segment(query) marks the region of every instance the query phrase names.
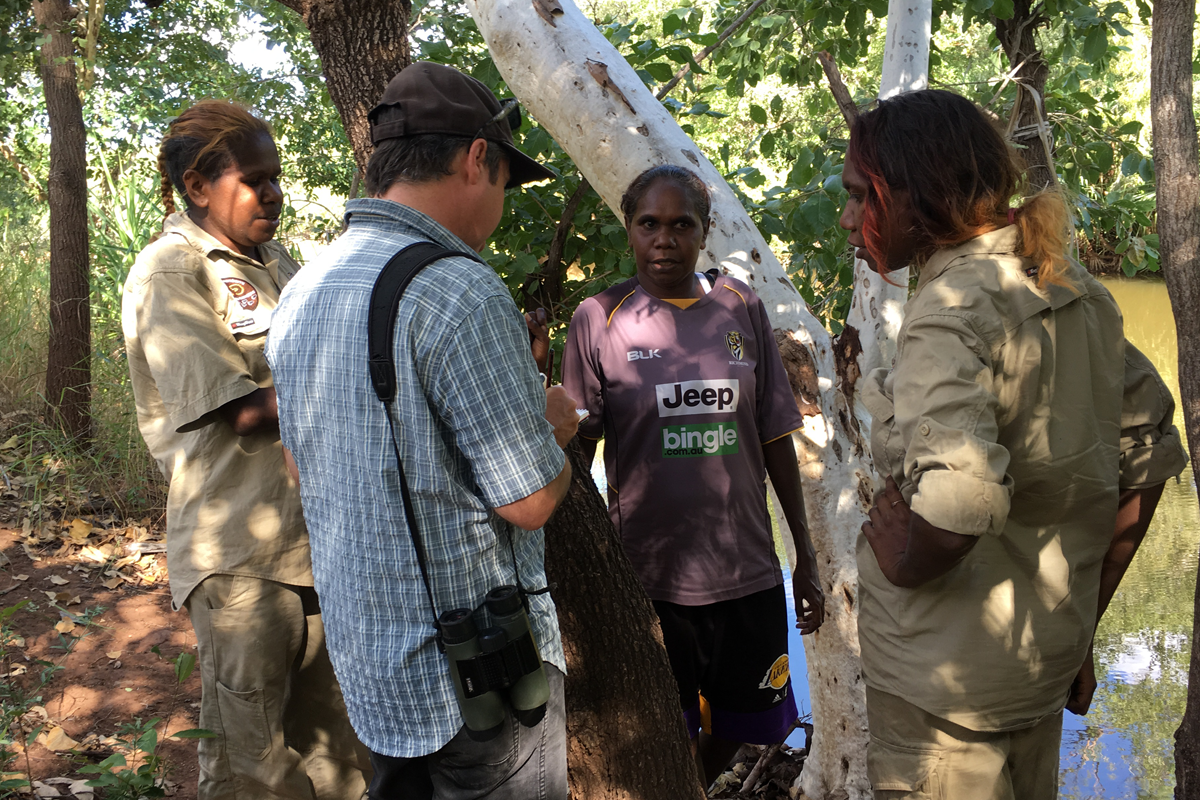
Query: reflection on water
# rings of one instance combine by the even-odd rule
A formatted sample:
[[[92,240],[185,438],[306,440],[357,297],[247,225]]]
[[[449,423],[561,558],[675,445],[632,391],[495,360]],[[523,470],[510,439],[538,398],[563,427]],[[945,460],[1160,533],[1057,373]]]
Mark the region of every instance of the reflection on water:
[[[1191,466],[1178,482],[1169,481],[1146,538],[1098,628],[1095,642],[1096,668],[1099,685],[1089,714],[1084,718],[1065,713],[1061,752],[1061,800],[1173,798],[1174,788],[1173,736],[1184,711],[1200,531],[1200,510]],[[1104,280],[1123,311],[1126,336],[1154,362],[1178,402],[1178,367],[1176,333],[1165,285],[1158,281]],[[810,710],[804,655],[798,632],[790,625],[789,652],[797,705],[803,714]],[[791,580],[785,580],[790,619],[792,615]],[[803,746],[803,733],[797,731],[788,744]],[[603,492],[603,466],[592,471]],[[1177,402],[1176,426],[1184,432],[1183,418]]]
[[[1200,523],[1194,479],[1190,466],[1177,483],[1169,481],[1148,535],[1098,629],[1095,647],[1099,685],[1091,712],[1083,718],[1066,715],[1061,756],[1062,798],[1171,798],[1174,790],[1173,737],[1185,706]],[[1105,280],[1124,313],[1126,337],[1148,355],[1178,399],[1178,369],[1176,333],[1165,285],[1157,281]],[[1183,419],[1177,405],[1176,425],[1184,431]]]

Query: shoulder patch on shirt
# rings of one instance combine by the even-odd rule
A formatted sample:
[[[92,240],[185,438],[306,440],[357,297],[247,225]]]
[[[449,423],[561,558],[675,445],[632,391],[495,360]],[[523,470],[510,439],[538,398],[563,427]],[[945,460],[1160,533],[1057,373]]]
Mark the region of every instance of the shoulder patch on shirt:
[[[257,289],[249,282],[240,278],[226,277],[222,279],[229,292],[243,310],[253,311],[259,306],[259,295]]]

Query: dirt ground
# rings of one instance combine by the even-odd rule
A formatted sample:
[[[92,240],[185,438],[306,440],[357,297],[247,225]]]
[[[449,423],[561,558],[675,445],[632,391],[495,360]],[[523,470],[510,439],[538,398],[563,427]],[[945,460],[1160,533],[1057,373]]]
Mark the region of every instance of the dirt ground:
[[[172,613],[163,554],[129,552],[129,538],[142,539],[141,548],[154,549],[153,534],[148,531],[97,527],[81,538],[83,523],[72,521],[77,541],[57,536],[29,546],[30,533],[0,527],[0,610],[28,601],[7,623],[18,638],[10,640],[0,680],[29,688],[41,668],[33,662],[40,659],[62,667],[40,692],[42,700],[24,720],[27,731],[44,724],[43,732],[25,754],[17,743],[18,756],[6,769],[31,774],[34,781],[68,777],[79,781],[93,777],[77,772],[85,764],[98,762],[120,748],[114,740],[126,723],[160,717],[159,735],[198,727],[199,671],[178,687],[171,660],[182,652],[195,654],[195,640],[186,612]],[[197,767],[195,741],[165,741],[158,750],[166,765],[169,795],[179,800],[196,798]],[[68,785],[55,783],[61,797],[72,797]],[[69,652],[63,646],[77,638]],[[56,727],[70,739],[59,737]]]

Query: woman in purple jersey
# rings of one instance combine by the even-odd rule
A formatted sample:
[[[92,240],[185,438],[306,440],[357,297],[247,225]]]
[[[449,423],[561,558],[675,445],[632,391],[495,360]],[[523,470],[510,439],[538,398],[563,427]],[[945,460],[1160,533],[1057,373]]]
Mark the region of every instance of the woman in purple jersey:
[[[648,170],[633,181],[621,202],[638,275],[583,302],[573,318],[563,361],[563,385],[591,414],[579,431],[589,457],[603,436],[611,518],[659,616],[701,777],[707,787],[721,772],[743,742],[770,744],[781,740],[797,716],[788,673],[786,601],[780,567],[775,556],[764,482],[769,474],[795,539],[798,559],[793,581],[801,633],[815,632],[823,620],[824,599],[808,534],[796,455],[790,434],[803,425],[762,303],[746,285],[729,277],[695,273],[709,225],[709,194],[699,177],[682,167],[664,166]]]

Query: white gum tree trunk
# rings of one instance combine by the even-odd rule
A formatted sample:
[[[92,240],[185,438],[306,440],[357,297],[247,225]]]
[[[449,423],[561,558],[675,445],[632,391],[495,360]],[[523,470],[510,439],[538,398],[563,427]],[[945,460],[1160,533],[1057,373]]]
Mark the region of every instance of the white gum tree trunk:
[[[866,769],[866,716],[857,631],[857,571],[854,546],[874,491],[868,434],[853,400],[858,375],[892,357],[905,290],[867,279],[857,285],[851,320],[863,347],[836,354],[832,338],[808,309],[783,268],[718,171],[590,21],[568,0],[468,0],[468,7],[510,89],[564,149],[619,219],[619,198],[632,179],[649,167],[669,163],[688,167],[705,179],[712,196],[712,224],[699,270],[716,266],[753,287],[772,318],[786,367],[806,424],[796,439],[810,525],[826,597],[827,621],[818,633],[805,639],[815,731],[812,748],[801,779],[803,791],[813,800],[870,798]],[[891,3],[909,17],[925,6],[924,44],[917,33],[905,33],[893,43],[891,30],[885,63],[927,63],[929,0]]]

